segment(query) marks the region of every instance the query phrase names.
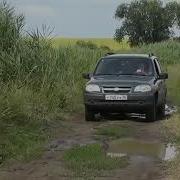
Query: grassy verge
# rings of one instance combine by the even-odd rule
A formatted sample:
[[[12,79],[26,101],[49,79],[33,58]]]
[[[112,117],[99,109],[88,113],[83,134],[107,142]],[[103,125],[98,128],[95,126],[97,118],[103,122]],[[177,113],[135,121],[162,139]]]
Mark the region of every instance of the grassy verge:
[[[63,113],[70,113],[81,109],[82,103],[82,89],[85,81],[81,77],[83,72],[87,72],[94,68],[96,62],[104,53],[101,51],[78,48],[79,47],[69,47],[56,50],[50,48],[47,52],[49,51],[51,57],[47,57],[47,53],[44,57],[38,53],[33,62],[33,56],[31,53],[30,57],[23,57],[21,66],[18,70],[21,75],[11,74],[11,70],[15,72],[14,65],[11,66],[11,62],[7,60],[6,64],[2,63],[4,67],[1,66],[3,73],[0,77],[1,79],[6,73],[10,80],[4,81],[0,79],[1,85],[0,94],[0,129],[2,129],[0,139],[1,143],[6,136],[6,139],[0,147],[1,157],[2,155],[2,162],[12,158],[20,159],[29,155],[32,155],[31,151],[35,151],[36,146],[42,145],[42,142],[49,137],[48,133],[42,130],[44,126],[48,126],[52,123],[57,122],[62,120],[61,115]],[[26,71],[29,61],[34,64]],[[17,56],[14,63],[18,65],[18,58]],[[8,73],[4,71],[8,69]]]
[[[169,77],[168,82],[167,82],[169,94],[168,95],[171,100],[179,107],[180,107],[180,92],[179,94],[180,90],[180,64],[178,64],[174,65],[168,66],[167,71],[168,69]]]
[[[168,95],[169,99],[178,107],[179,110],[180,104],[180,93],[179,95],[180,89],[180,80],[179,82],[180,74],[180,65],[178,64],[174,65],[171,65],[167,67],[168,72],[169,74],[169,78],[167,83],[168,87]],[[180,151],[180,116],[179,111],[177,114],[171,117],[168,121],[164,121],[163,124],[165,130],[164,130],[167,141],[172,143],[176,146],[178,151]],[[170,180],[179,180],[180,178],[180,155],[178,154],[176,158],[172,161],[167,163],[167,174],[169,175],[168,178]]]
[[[101,173],[101,171],[110,170],[126,167],[128,164],[128,159],[127,157],[119,158],[115,158],[107,157],[105,153],[102,149],[100,144],[94,144],[92,145],[90,145],[82,147],[76,147],[65,152],[64,157],[65,163],[67,167],[68,168],[72,170],[78,176],[85,176],[90,177],[96,176],[96,175]]]
[[[167,83],[168,89],[168,96],[171,100],[178,108],[179,110],[180,104],[180,93],[179,95],[180,89],[180,80],[179,82],[180,76],[180,64],[175,64],[177,65],[173,65],[167,66],[167,70],[169,74],[169,78]],[[167,141],[172,143],[176,146],[178,151],[180,151],[180,115],[178,110],[178,113],[170,118],[168,121],[163,122],[164,130]],[[168,179],[171,180],[179,180],[180,178],[180,154],[178,153],[176,158],[172,161],[167,163],[167,169]]]
[[[163,123],[165,130],[165,135],[167,139],[168,142],[171,142],[176,145],[178,152],[180,149],[180,115],[178,114],[176,115],[175,115],[169,120]],[[167,169],[168,179],[173,180],[179,180],[180,178],[180,154],[178,153],[176,157],[173,161],[167,163]]]
[[[1,136],[0,153],[0,161],[1,163],[8,159],[15,159],[19,161],[25,160],[28,161],[33,158],[33,159],[39,157],[43,151],[43,150],[42,146],[46,139],[45,140],[45,135],[40,130],[39,125],[35,126],[34,125],[32,126],[28,125],[23,127],[19,127],[12,125],[14,124],[9,124],[9,125],[8,129],[6,126],[5,130],[6,132],[1,131],[0,136]]]
[[[70,113],[79,110],[82,100],[82,89],[84,82],[80,73],[88,71],[93,68],[95,63],[105,52],[100,50],[92,50],[87,48],[71,47],[62,47],[57,49],[53,48],[52,43],[48,37],[42,35],[39,31],[29,32],[25,35],[21,32],[24,32],[23,25],[25,24],[23,15],[17,15],[12,7],[5,3],[0,3],[0,30],[1,28],[0,37],[1,41],[0,46],[0,121],[0,164],[12,159],[25,160],[35,156],[40,153],[44,143],[54,135],[50,130],[51,124],[58,123],[62,120],[61,115],[66,112]]]
[[[134,129],[133,129],[129,127],[121,127],[110,126],[106,127],[103,127],[97,128],[96,135],[98,135],[99,137],[99,135],[107,138],[116,139],[127,137],[131,136],[134,132]]]

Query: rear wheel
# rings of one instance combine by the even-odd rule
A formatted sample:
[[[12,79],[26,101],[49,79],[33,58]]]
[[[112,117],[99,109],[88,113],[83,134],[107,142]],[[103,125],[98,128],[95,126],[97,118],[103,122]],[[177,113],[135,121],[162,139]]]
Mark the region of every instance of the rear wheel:
[[[88,121],[95,121],[95,112],[91,110],[86,106],[85,107],[85,120]]]
[[[146,118],[149,122],[152,121],[156,121],[157,119],[157,112],[156,99],[154,98],[152,107],[150,108],[146,114]]]

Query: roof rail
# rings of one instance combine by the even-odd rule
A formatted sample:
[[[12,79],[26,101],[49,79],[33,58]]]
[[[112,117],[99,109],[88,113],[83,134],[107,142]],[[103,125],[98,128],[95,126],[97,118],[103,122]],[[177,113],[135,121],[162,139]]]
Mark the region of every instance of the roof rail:
[[[110,52],[109,52],[105,54],[105,56],[114,55],[116,53]]]

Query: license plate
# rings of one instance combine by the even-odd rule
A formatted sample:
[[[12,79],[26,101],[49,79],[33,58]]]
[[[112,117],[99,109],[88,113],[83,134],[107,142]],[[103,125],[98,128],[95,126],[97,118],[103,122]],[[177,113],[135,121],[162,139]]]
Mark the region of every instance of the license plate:
[[[105,100],[110,101],[126,101],[127,99],[127,95],[106,95],[105,98]]]

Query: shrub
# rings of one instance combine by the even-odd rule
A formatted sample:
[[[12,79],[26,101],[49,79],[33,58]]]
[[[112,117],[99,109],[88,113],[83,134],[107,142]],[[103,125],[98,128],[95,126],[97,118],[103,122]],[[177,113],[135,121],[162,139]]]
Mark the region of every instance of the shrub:
[[[0,3],[0,40],[1,38],[0,47],[0,51],[1,53],[5,51],[6,52],[12,52],[12,50],[15,50],[17,45],[18,44],[21,37],[22,27],[23,29],[24,23],[24,16],[22,15],[16,15],[15,12],[14,8],[9,5],[8,5],[5,1]]]
[[[113,51],[107,46],[103,45],[99,47],[101,48],[100,49],[104,50],[105,51],[109,51],[107,52]]]
[[[128,164],[128,157],[117,158],[113,158],[106,156],[106,155],[101,146],[102,145],[96,144],[91,144],[93,145],[89,145],[80,147],[78,146],[71,149],[65,152],[64,156],[65,164],[66,165],[68,169],[72,169],[76,175],[77,176],[83,176],[92,177],[92,175],[97,176],[98,173],[102,173],[103,170],[112,170],[126,167]]]
[[[90,41],[84,41],[80,40],[76,42],[76,45],[82,48],[88,48],[93,50],[98,49],[97,45],[93,43]]]

